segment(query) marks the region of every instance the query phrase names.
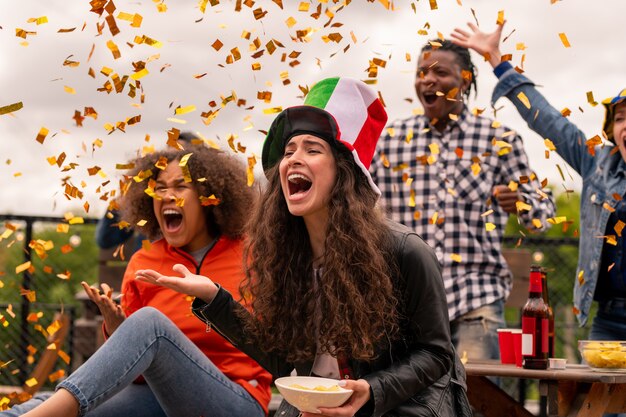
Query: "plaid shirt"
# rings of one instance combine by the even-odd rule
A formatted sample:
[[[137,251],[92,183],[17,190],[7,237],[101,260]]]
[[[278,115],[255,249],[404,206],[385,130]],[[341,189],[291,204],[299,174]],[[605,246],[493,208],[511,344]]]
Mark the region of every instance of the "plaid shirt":
[[[381,138],[370,169],[374,181],[382,191],[382,202],[391,218],[412,228],[433,248],[441,264],[450,320],[483,306],[508,297],[512,285],[511,274],[501,252],[501,241],[509,215],[500,208],[491,193],[495,185],[509,185],[511,181],[518,183],[523,200],[531,208],[521,211],[519,219],[529,229],[538,230],[533,220],[541,222],[540,227],[545,226],[547,218],[554,216],[554,204],[549,190],[542,190],[549,198],[542,197],[537,191],[542,186],[532,174],[521,138],[506,127],[494,127],[492,120],[472,115],[465,109],[455,122],[451,121],[442,133],[436,130],[425,116],[417,116],[395,122],[388,127]]]

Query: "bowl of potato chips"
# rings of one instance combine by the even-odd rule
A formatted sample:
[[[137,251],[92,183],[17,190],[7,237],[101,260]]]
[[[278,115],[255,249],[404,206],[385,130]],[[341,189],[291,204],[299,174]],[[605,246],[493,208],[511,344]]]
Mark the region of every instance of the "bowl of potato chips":
[[[338,385],[339,380],[318,377],[306,376],[291,376],[276,379],[275,384],[283,398],[301,412],[320,413],[319,407],[338,407],[345,403],[352,394],[352,390],[346,389]]]
[[[604,341],[582,340],[578,342],[579,350],[583,358],[583,362],[589,366],[592,370],[603,372],[626,372],[626,341]]]

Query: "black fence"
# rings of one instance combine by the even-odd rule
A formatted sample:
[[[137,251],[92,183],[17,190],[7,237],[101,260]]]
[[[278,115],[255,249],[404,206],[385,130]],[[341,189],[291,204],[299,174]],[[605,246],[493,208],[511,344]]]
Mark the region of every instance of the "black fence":
[[[0,215],[0,285],[0,386],[22,386],[33,371],[38,359],[47,346],[47,328],[52,324],[55,312],[62,311],[69,315],[71,325],[62,350],[69,359],[74,358],[75,319],[82,314],[82,306],[74,296],[80,289],[80,281],[97,282],[97,271],[98,253],[94,240],[96,219],[62,218]],[[62,369],[69,373],[71,365],[60,359],[54,371]],[[52,387],[49,380],[45,388]]]

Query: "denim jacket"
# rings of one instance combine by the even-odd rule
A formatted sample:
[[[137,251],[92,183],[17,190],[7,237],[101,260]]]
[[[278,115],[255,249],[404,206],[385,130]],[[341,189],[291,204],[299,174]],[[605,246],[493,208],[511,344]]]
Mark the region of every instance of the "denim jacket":
[[[626,165],[620,153],[615,151],[612,145],[607,143],[590,148],[584,133],[552,106],[548,102],[537,90],[533,82],[513,69],[510,69],[501,75],[492,95],[492,104],[504,95],[513,103],[530,128],[544,138],[548,138],[554,143],[557,153],[575,170],[581,175],[583,183],[581,199],[579,254],[574,292],[574,311],[581,326],[586,324],[600,272],[601,257],[610,209],[616,206],[617,201],[614,196],[624,196],[626,192]],[[530,109],[519,99],[521,92],[526,96],[530,104]],[[593,149],[595,156],[589,152]]]

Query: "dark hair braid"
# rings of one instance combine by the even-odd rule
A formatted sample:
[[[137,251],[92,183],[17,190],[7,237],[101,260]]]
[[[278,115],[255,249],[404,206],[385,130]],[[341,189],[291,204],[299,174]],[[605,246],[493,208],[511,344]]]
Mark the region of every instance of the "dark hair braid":
[[[430,41],[422,48],[421,52],[434,50],[443,51],[449,51],[454,53],[457,57],[457,61],[463,70],[470,72],[471,76],[470,86],[464,93],[467,99],[469,97],[473,86],[475,98],[477,94],[477,81],[476,83],[477,73],[476,68],[472,62],[469,50],[466,48],[455,44],[448,40],[435,39]],[[436,45],[441,43],[441,46]],[[432,45],[434,41],[435,46]]]

